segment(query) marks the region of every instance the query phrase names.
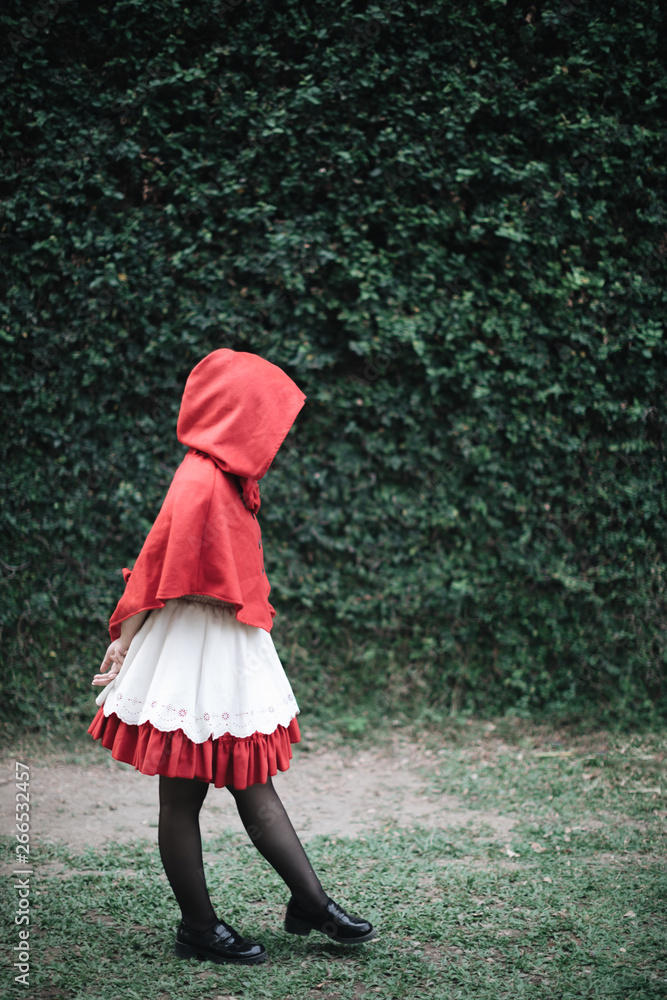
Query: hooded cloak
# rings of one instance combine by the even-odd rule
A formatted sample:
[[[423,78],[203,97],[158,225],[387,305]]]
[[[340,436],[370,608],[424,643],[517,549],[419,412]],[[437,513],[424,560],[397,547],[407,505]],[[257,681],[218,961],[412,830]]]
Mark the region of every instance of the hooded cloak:
[[[160,510],[131,571],[124,567],[125,590],[109,622],[111,640],[120,637],[121,622],[144,610],[163,607],[167,600],[190,594],[207,595],[234,605],[237,621],[270,631],[275,610],[269,602],[270,587],[264,567],[260,527],[256,517],[260,504],[258,481],[264,476],[305,401],[305,395],[283,370],[255,354],[224,349],[213,351],[194,368],[187,380],[178,417],[177,438],[189,448],[175,474]]]

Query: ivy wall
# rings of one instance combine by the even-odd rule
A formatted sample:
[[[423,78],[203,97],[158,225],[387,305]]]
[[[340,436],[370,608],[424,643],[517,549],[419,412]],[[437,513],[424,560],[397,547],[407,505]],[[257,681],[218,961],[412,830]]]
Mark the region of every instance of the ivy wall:
[[[224,346],[256,352],[284,368],[309,397],[262,488],[262,525],[277,617],[273,633],[304,713],[337,712],[353,727],[405,711],[590,715],[634,725],[655,721],[665,709],[665,323],[667,245],[665,16],[656,4],[585,2],[353,2],[124,0],[95,4],[9,1],[0,14],[4,100],[1,128],[0,230],[5,288],[0,307],[2,409],[1,707],[7,718],[43,727],[69,716],[77,727],[95,712],[90,680],[106,647],[108,619],[122,591],[121,566],[132,565],[184,451],[174,433],[187,373],[207,352]]]

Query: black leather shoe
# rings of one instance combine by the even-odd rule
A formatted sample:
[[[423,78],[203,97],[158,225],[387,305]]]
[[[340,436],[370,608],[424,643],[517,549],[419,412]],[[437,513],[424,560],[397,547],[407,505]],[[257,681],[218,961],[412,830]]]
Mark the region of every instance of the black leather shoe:
[[[195,958],[201,961],[209,960],[221,964],[227,963],[252,965],[265,961],[268,957],[268,953],[260,943],[254,943],[244,938],[222,920],[218,921],[211,930],[201,933],[192,930],[182,921],[178,928],[176,936],[175,949],[176,956],[184,959]]]
[[[287,906],[285,921],[285,930],[290,933],[307,936],[311,930],[320,931],[339,943],[346,944],[360,943],[369,940],[375,936],[376,932],[371,923],[356,916],[348,914],[330,898],[318,913],[313,913],[302,908],[291,898]]]

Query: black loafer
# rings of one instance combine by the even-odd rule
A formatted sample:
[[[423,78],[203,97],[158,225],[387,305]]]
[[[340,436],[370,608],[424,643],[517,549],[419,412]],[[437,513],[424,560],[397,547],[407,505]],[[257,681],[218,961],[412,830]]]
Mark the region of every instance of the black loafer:
[[[285,930],[290,933],[301,935],[308,935],[312,929],[323,933],[332,939],[343,944],[361,943],[375,937],[376,932],[371,923],[356,916],[348,914],[330,898],[318,913],[313,913],[302,908],[291,898],[287,906],[285,921]]]
[[[260,943],[252,942],[244,938],[222,920],[218,921],[208,932],[199,933],[191,929],[182,921],[178,928],[176,936],[175,949],[176,956],[184,959],[195,958],[201,961],[209,960],[221,964],[227,963],[252,965],[265,961],[268,957],[268,953]]]

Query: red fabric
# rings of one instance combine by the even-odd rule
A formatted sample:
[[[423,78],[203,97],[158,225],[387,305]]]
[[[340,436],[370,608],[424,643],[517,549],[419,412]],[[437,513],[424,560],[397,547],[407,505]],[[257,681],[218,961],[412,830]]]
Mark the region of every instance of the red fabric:
[[[207,356],[192,371],[186,383],[177,425],[178,439],[190,448],[175,474],[161,508],[131,571],[124,567],[125,590],[110,620],[110,639],[119,638],[121,622],[143,610],[163,607],[166,600],[192,593],[209,595],[234,604],[238,621],[270,631],[275,611],[268,599],[270,588],[263,564],[260,528],[255,516],[260,504],[258,481],[265,474],[307,397],[280,368],[253,354],[222,349]]]
[[[172,732],[162,732],[147,721],[139,726],[122,722],[115,713],[105,716],[101,705],[88,730],[94,739],[100,739],[103,746],[110,750],[113,758],[132,765],[142,773],[150,775],[160,774],[172,777],[195,778],[212,783],[218,788],[230,783],[237,789],[243,789],[252,784],[265,783],[269,775],[274,776],[278,770],[287,771],[292,756],[291,744],[300,742],[300,732],[296,716],[287,727],[280,726],[271,734],[256,733],[246,738],[238,738],[229,734],[197,744],[192,741],[179,729]]]

